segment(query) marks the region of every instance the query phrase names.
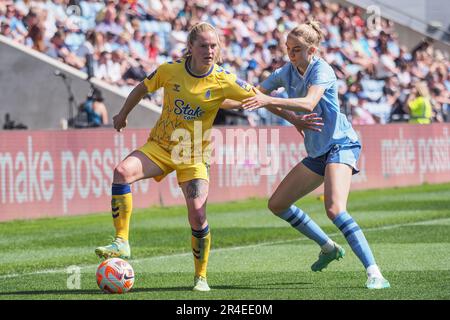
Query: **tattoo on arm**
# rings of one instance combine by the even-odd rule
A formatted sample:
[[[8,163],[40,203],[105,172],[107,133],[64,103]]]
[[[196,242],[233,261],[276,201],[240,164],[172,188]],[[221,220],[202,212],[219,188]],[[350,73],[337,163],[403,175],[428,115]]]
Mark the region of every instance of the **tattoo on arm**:
[[[189,199],[194,199],[199,198],[199,197],[204,195],[207,189],[207,187],[206,189],[207,184],[199,179],[190,180],[186,188],[186,197]]]

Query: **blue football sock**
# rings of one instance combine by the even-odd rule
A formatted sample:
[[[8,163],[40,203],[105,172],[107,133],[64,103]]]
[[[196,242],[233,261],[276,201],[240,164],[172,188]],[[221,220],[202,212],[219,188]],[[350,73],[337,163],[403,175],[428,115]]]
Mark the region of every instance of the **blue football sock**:
[[[358,225],[348,213],[344,211],[339,214],[332,222],[341,230],[350,246],[359,259],[363,264],[365,268],[371,265],[375,265],[375,260],[371,250],[367,241],[362,231]]]
[[[300,209],[294,205],[291,205],[290,208],[283,212],[280,216],[281,218],[289,223],[297,230],[320,245],[321,246],[331,240],[316,223],[304,212]]]

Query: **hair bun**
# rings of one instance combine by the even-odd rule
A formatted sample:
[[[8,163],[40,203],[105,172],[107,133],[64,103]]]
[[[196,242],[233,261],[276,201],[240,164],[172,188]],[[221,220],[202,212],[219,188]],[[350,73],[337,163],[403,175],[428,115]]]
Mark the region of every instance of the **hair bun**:
[[[306,22],[306,25],[310,26],[317,32],[320,42],[323,39],[324,35],[323,31],[321,29],[320,22],[316,20],[311,19]]]

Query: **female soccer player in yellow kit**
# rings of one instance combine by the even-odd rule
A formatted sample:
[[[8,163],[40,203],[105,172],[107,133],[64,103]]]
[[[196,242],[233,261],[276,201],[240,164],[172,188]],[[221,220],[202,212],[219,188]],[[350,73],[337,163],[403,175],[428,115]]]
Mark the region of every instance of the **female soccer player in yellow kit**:
[[[183,191],[188,211],[188,218],[192,231],[191,241],[195,268],[194,291],[210,291],[206,278],[206,271],[211,241],[211,237],[206,215],[206,206],[209,184],[207,142],[203,141],[199,150],[193,150],[194,125],[201,125],[203,133],[211,128],[217,111],[226,98],[240,101],[255,94],[250,86],[216,64],[220,58],[220,43],[215,28],[207,23],[199,23],[190,30],[187,42],[187,52],[183,59],[162,64],[142,82],[134,88],[126,100],[119,114],[113,117],[114,128],[119,131],[126,127],[128,115],[143,97],[149,92],[153,92],[162,87],[164,88],[164,102],[161,116],[151,131],[148,141],[140,148],[134,151],[115,167],[112,188],[112,213],[116,234],[115,239],[111,245],[96,248],[95,253],[102,258],[117,257],[130,258],[130,249],[128,241],[130,216],[132,211],[132,195],[130,185],[140,179],[153,178],[158,182],[172,171],[176,171],[178,182]],[[187,157],[189,161],[180,162],[180,157],[186,161],[186,155],[178,155],[176,151],[181,131],[181,136],[192,138],[186,143],[186,138],[180,143],[191,147],[191,156]],[[200,151],[203,157],[194,157]]]

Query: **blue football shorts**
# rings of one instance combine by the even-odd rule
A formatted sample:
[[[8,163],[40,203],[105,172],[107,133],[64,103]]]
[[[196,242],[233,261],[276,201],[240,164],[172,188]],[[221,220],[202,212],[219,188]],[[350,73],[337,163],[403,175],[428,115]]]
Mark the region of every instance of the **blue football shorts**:
[[[360,171],[357,167],[357,162],[359,158],[361,150],[361,145],[358,141],[354,143],[351,143],[338,145],[334,145],[328,152],[321,156],[315,158],[309,157],[304,158],[302,162],[306,167],[315,173],[324,177],[325,173],[325,168],[327,164],[332,163],[342,163],[347,165],[352,168],[352,174],[356,174]]]

